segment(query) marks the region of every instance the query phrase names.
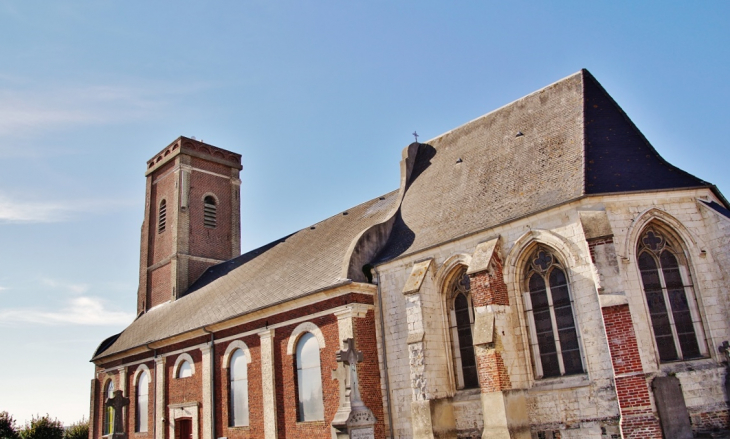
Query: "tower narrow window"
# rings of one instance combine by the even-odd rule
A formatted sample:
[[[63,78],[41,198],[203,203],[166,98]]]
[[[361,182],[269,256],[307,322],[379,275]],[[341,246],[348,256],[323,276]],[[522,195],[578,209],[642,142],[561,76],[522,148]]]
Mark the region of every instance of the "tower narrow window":
[[[149,385],[150,381],[148,371],[142,371],[139,376],[136,391],[136,405],[135,428],[135,432],[148,432],[148,403]]]
[[[298,398],[298,421],[307,421],[324,420],[324,414],[321,370],[320,361],[319,344],[313,333],[307,332],[302,335],[297,344],[296,353],[297,382]]]
[[[114,423],[114,408],[110,406],[105,408],[104,412],[104,416],[103,435],[110,435],[113,433]],[[106,399],[110,399],[114,397],[114,384],[112,380],[109,380],[105,392],[105,398],[104,402],[106,402]]]
[[[246,357],[242,349],[236,349],[231,356],[229,369],[230,389],[229,397],[230,405],[230,426],[249,426],[248,388]]]
[[[204,197],[204,226],[210,228],[215,228],[217,224],[216,216],[217,214],[217,209],[215,197],[209,196]]]
[[[638,245],[638,264],[659,356],[660,362],[683,360],[707,356],[707,350],[704,341],[704,333],[695,301],[694,290],[686,264],[682,249],[679,244],[657,229],[650,227],[641,235]]]
[[[159,207],[158,220],[158,233],[161,233],[165,231],[166,225],[166,200],[163,199],[160,203]]]
[[[470,280],[463,267],[453,278],[449,287],[450,331],[451,335],[452,354],[456,376],[456,385],[458,389],[466,389],[479,387],[472,333],[472,328],[474,320],[474,316],[470,290]]]
[[[525,279],[527,291],[524,295],[524,299],[537,378],[544,378],[583,373],[582,359],[570,292],[565,271],[555,259],[551,252],[539,246],[529,259]]]

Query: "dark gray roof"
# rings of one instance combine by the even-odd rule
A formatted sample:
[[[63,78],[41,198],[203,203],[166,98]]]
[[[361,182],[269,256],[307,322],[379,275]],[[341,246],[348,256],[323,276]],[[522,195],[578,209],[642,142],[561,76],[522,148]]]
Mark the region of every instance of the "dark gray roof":
[[[143,314],[128,327],[105,349],[100,349],[95,358],[106,356],[189,331],[348,281],[343,273],[348,253],[361,233],[376,224],[388,219],[397,205],[398,190],[367,202],[348,210],[346,215],[341,213],[275,242],[210,268],[192,287],[190,292],[178,300],[160,305]]]
[[[591,194],[711,186],[707,183],[671,165],[662,159],[615,102],[586,69],[438,137],[420,146],[412,179],[406,192],[388,243],[376,259],[379,263],[485,229]]]
[[[189,290],[184,297],[151,310],[141,316],[118,336],[99,347],[95,359],[225,320],[349,281],[365,281],[362,268],[366,263],[379,263],[507,222],[590,194],[710,186],[705,182],[669,164],[661,158],[613,100],[587,71],[582,71],[440,136],[425,144],[412,144],[404,150],[400,189],[349,210],[347,215],[340,214],[234,259],[210,268]]]

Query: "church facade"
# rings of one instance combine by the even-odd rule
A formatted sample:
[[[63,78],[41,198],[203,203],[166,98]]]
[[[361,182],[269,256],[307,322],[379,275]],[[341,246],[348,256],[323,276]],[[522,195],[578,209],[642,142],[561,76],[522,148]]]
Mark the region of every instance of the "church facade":
[[[91,388],[90,439],[125,437],[139,439],[340,438],[350,410],[351,380],[338,354],[351,338],[363,361],[355,363],[358,393],[375,418],[373,438],[678,438],[727,429],[730,418],[726,383],[730,334],[730,206],[716,187],[666,162],[589,72],[581,71],[427,142],[411,144],[402,151],[400,188],[247,253],[240,254],[240,155],[181,136],[147,163],[145,217],[142,229],[137,318],[126,330],[103,341],[91,359],[96,366]]]

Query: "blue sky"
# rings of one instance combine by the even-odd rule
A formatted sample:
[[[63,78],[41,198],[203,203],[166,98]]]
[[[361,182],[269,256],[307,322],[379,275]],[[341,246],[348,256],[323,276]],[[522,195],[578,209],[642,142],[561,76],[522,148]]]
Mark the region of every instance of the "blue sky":
[[[242,247],[245,252],[398,187],[400,154],[416,129],[425,141],[586,67],[593,73],[666,160],[716,185],[729,196],[727,119],[730,115],[730,31],[728,2],[558,2],[312,1],[123,2],[101,1],[0,1],[0,293],[0,410],[9,410],[21,423],[36,413],[50,413],[68,424],[88,414],[89,384],[94,372],[89,359],[100,340],[123,329],[133,316],[138,278],[139,232],[143,214],[145,161],[182,134],[242,154]]]

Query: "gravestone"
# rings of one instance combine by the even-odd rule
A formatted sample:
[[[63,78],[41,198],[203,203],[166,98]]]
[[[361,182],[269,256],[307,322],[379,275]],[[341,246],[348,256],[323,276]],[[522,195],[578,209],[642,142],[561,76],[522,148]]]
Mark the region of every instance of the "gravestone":
[[[123,396],[123,392],[120,390],[116,390],[113,397],[106,400],[104,404],[105,409],[111,407],[114,411],[114,423],[113,423],[111,439],[126,439],[126,434],[124,431],[123,415],[124,409],[129,403],[129,398]]]
[[[361,399],[359,389],[357,371],[357,364],[363,360],[363,354],[355,350],[354,339],[350,338],[343,341],[347,349],[336,352],[336,358],[339,363],[343,363],[347,370],[345,389],[346,402],[345,407],[349,406],[349,413],[345,419],[344,416],[336,417],[332,424],[336,431],[336,436],[340,439],[348,438],[351,439],[374,439],[374,426],[377,421],[370,409],[366,407]]]
[[[679,379],[674,376],[668,376],[664,377],[657,377],[652,382],[652,387],[660,419],[661,426],[665,437],[675,439],[693,439],[693,434],[689,416],[683,395]]]

